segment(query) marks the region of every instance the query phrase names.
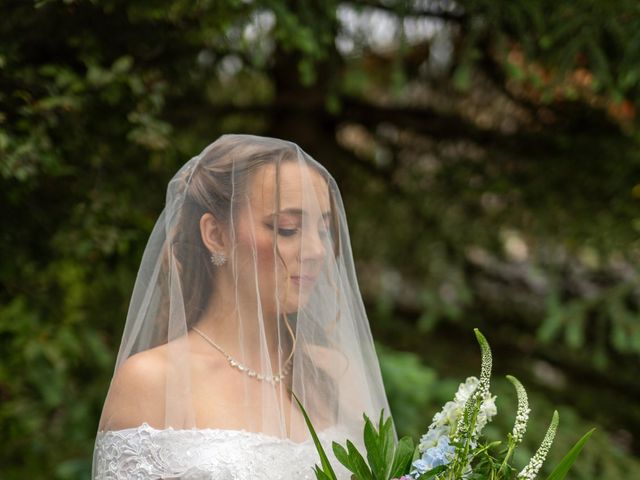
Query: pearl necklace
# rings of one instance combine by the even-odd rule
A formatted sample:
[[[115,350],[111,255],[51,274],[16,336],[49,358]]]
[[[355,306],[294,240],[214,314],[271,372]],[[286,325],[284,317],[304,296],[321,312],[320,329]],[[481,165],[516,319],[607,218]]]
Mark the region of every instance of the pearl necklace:
[[[279,382],[281,382],[286,375],[288,375],[290,367],[291,357],[287,360],[283,368],[282,372],[276,375],[265,375],[254,370],[242,364],[236,360],[211,339],[196,327],[191,328],[201,336],[210,344],[225,356],[232,367],[236,368],[242,372],[244,372],[250,377],[255,378],[261,381],[266,381],[274,385]]]

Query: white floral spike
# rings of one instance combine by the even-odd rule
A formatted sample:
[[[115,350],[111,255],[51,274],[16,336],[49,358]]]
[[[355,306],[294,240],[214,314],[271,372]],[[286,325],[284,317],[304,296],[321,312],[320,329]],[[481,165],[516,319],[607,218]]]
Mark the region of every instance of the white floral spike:
[[[517,480],[534,480],[542,465],[554,440],[559,421],[559,415],[557,411],[554,411],[553,417],[551,423],[541,444],[535,454],[527,465],[518,475]]]
[[[489,390],[492,365],[492,356],[490,347],[488,342],[482,333],[475,327],[474,332],[481,349],[481,371],[479,383],[466,401],[462,414],[459,419],[454,436],[456,440],[463,440],[471,430],[473,437],[477,436],[486,423],[495,413],[495,397],[491,397]],[[473,413],[477,407],[488,412],[488,419],[484,418],[482,422],[471,425],[472,421]]]
[[[518,402],[515,423],[512,432],[512,440],[515,445],[521,442],[526,431],[530,410],[528,402],[528,397],[525,388],[517,378],[510,375],[505,376],[514,386],[516,390]]]
[[[476,337],[481,349],[481,362],[482,360],[481,368],[479,392],[478,393],[483,396],[489,392],[492,364],[492,353],[488,342],[482,333],[476,328],[474,330]]]

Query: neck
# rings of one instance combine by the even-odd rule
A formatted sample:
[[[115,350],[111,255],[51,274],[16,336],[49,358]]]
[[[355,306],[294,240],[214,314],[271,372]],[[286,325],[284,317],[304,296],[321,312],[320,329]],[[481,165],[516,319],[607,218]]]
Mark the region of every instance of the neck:
[[[261,358],[261,353],[266,346],[273,373],[280,372],[280,367],[288,358],[291,347],[291,336],[284,322],[278,321],[276,312],[268,311],[264,309],[259,310],[259,302],[240,290],[237,293],[237,304],[235,287],[226,282],[219,282],[214,293],[211,297],[205,310],[197,323],[197,327],[208,336],[226,352],[240,362],[258,371],[263,370],[260,366],[265,359]]]

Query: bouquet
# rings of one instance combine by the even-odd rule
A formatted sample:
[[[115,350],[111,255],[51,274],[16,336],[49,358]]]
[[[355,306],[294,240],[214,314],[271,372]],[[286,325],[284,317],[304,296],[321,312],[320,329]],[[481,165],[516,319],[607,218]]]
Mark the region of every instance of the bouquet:
[[[513,428],[504,444],[500,441],[488,442],[481,435],[484,427],[497,413],[494,396],[490,393],[492,358],[490,346],[480,330],[474,329],[481,350],[482,360],[480,378],[470,377],[460,385],[453,400],[446,403],[440,411],[434,415],[431,425],[415,447],[413,439],[404,437],[395,443],[392,433],[392,421],[390,417],[385,420],[383,410],[376,427],[365,413],[363,438],[366,451],[363,455],[350,440],[346,440],[346,447],[332,441],[332,447],[335,457],[352,473],[351,480],[533,480],[537,475],[553,442],[559,422],[559,414],[555,410],[545,436],[539,448],[524,468],[516,469],[510,463],[514,450],[524,437],[530,412],[526,390],[516,377],[508,375],[507,379],[513,384],[517,394],[518,404]],[[337,480],[335,472],[307,414],[298,398],[293,395],[300,407],[319,454],[321,464],[313,467],[317,480]],[[547,480],[560,480],[564,478],[592,433],[594,428],[582,436],[555,468]]]

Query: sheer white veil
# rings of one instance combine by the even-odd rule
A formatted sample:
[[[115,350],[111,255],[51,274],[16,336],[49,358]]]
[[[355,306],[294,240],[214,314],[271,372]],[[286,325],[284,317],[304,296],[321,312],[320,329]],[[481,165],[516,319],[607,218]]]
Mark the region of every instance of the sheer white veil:
[[[325,168],[293,142],[267,137],[225,134],[184,164],[168,184],[166,202],[147,243],[135,283],[113,376],[99,422],[99,432],[126,429],[146,423],[157,429],[219,428],[257,432],[298,442],[308,439],[308,430],[289,392],[297,394],[318,430],[338,428],[338,440],[362,438],[363,413],[376,420],[381,410],[390,413],[365,309],[357,283],[344,208],[337,183]]]

